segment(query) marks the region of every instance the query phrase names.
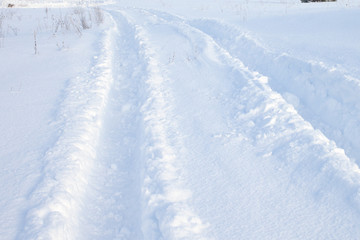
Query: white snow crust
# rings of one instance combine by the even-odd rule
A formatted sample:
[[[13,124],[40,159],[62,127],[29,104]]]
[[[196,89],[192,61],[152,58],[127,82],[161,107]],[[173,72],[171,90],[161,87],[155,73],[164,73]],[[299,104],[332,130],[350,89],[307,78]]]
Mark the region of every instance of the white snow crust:
[[[158,0],[151,1],[139,0],[87,1],[1,0],[0,7],[0,239],[33,240],[53,240],[126,239],[130,240],[267,239],[360,239],[360,36],[360,3],[355,0],[340,0],[333,2],[302,3],[296,0],[253,1],[243,0],[222,1]]]

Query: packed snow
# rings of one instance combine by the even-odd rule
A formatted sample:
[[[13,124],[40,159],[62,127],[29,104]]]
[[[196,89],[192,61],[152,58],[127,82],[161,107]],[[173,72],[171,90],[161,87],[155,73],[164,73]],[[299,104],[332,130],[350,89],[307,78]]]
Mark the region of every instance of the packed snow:
[[[39,240],[85,240],[94,239],[162,240],[233,239],[360,239],[360,27],[360,3],[356,0],[339,0],[332,2],[303,3],[299,0],[254,1],[248,0],[153,0],[74,1],[68,0],[0,0],[0,133],[0,239]]]

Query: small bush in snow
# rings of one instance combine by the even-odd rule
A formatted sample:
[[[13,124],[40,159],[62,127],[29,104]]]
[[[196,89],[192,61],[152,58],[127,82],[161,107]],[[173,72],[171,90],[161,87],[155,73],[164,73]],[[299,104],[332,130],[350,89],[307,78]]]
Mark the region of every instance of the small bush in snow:
[[[93,11],[94,11],[95,20],[98,25],[102,24],[104,21],[104,15],[102,10],[98,7],[94,7]]]
[[[104,22],[104,15],[102,10],[98,7],[83,7],[79,6],[74,8],[44,8],[44,10],[37,10],[29,12],[28,10],[24,9],[5,8],[0,11],[0,47],[3,47],[6,39],[20,35],[25,36],[23,35],[33,36],[35,54],[38,53],[38,48],[41,48],[42,36],[47,35],[51,36],[56,39],[58,48],[63,49],[65,45],[64,43],[65,35],[70,35],[74,33],[80,37],[82,36],[84,31],[100,25]],[[34,33],[34,32],[36,32],[36,37]]]

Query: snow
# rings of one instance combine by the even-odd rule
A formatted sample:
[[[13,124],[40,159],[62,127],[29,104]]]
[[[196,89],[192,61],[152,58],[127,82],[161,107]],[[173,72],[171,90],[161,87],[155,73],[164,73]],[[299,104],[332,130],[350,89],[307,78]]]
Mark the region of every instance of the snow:
[[[191,1],[187,0],[149,1],[84,1],[2,0],[0,4],[0,120],[0,233],[1,239],[225,239],[357,239],[360,234],[360,113],[359,96],[360,32],[356,23],[360,21],[360,4],[354,0],[340,0],[328,3],[303,3],[294,0],[262,1]]]

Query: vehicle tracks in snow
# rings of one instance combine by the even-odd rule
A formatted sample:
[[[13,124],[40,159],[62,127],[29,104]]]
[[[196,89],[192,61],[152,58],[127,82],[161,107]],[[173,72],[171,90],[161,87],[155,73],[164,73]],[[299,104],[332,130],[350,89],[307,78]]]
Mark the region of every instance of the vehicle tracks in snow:
[[[98,188],[93,191],[96,204],[91,204],[85,212],[96,212],[91,216],[92,222],[87,232],[95,232],[94,239],[103,239],[105,232],[109,234],[104,237],[121,239],[203,239],[202,232],[206,227],[187,205],[187,200],[190,195],[189,191],[183,188],[179,179],[180,170],[177,164],[177,155],[180,145],[176,133],[176,124],[171,111],[171,96],[167,89],[166,83],[167,79],[160,73],[156,59],[152,57],[151,47],[147,45],[146,37],[141,26],[131,22],[125,11],[110,11],[112,17],[118,26],[121,35],[117,38],[118,44],[114,72],[116,76],[115,86],[110,93],[110,99],[104,123],[104,130],[97,160],[101,160],[100,169],[94,177],[94,185]],[[98,223],[99,219],[103,219],[102,224]]]
[[[192,193],[183,188],[178,177],[180,173],[176,156],[181,147],[178,143],[178,136],[173,133],[176,129],[169,104],[170,96],[166,89],[166,79],[159,71],[156,60],[152,55],[151,48],[146,45],[146,38],[140,26],[131,23],[121,11],[111,11],[113,23],[100,39],[100,56],[96,57],[94,65],[89,72],[70,80],[65,92],[58,118],[54,120],[61,131],[55,145],[48,150],[44,159],[43,177],[30,196],[30,206],[25,220],[24,229],[19,235],[19,239],[203,239],[202,232],[206,227],[186,203]]]
[[[113,12],[107,15],[112,21],[116,29],[113,39],[114,43],[113,53],[112,72],[114,80],[113,86],[109,93],[108,103],[105,109],[102,132],[101,131],[95,169],[90,176],[89,184],[88,199],[83,211],[84,225],[82,232],[83,239],[143,239],[141,228],[141,188],[142,160],[141,156],[143,123],[141,109],[146,94],[144,85],[146,67],[140,53],[140,47],[135,37],[135,31],[120,14]]]
[[[177,117],[173,110],[173,101],[172,90],[169,86],[170,81],[161,67],[162,64],[156,56],[156,51],[149,40],[148,31],[143,26],[138,24],[138,19],[134,18],[127,12],[122,12],[136,29],[136,37],[140,44],[142,53],[147,66],[145,83],[147,88],[147,97],[141,109],[143,115],[144,125],[143,165],[142,206],[142,231],[145,239],[204,239],[203,230],[207,227],[195,214],[187,202],[191,196],[191,192],[182,185],[181,151],[183,147],[181,140],[181,133],[178,132],[177,123]]]
[[[358,234],[353,224],[359,217],[358,191],[360,184],[359,168],[347,157],[345,153],[319,131],[314,129],[281,94],[273,91],[269,78],[251,70],[238,57],[233,55],[210,35],[189,24],[183,19],[162,12],[145,10],[132,10],[130,15],[144,28],[158,61],[158,66],[168,78],[173,100],[172,108],[177,117],[177,128],[181,133],[184,150],[181,152],[185,186],[194,194],[189,203],[203,221],[210,224],[208,230],[210,238],[220,239],[257,238],[323,238],[327,233],[336,236],[350,236],[349,231]],[[339,224],[334,224],[332,220],[340,215]],[[297,230],[290,230],[289,225],[300,226]]]
[[[357,137],[360,133],[360,106],[359,104],[360,80],[352,76],[343,70],[327,67],[324,63],[316,61],[305,61],[289,55],[285,53],[276,53],[267,48],[247,32],[234,26],[214,20],[195,20],[189,22],[189,24],[212,36],[217,43],[231,53],[231,55],[242,60],[252,71],[257,71],[269,78],[269,86],[274,90],[281,94],[284,99],[289,103],[293,105],[298,112],[305,120],[310,122],[315,128],[320,130],[330,139],[336,142],[337,145],[345,150],[347,155],[359,164],[360,162],[360,142]]]
[[[80,239],[79,232],[81,224],[81,210],[85,203],[88,186],[89,176],[93,170],[97,159],[97,150],[103,122],[103,115],[108,99],[109,92],[113,83],[112,71],[113,45],[112,36],[114,29],[110,27],[101,34],[101,41],[98,47],[101,51],[99,57],[94,59],[92,67],[86,72],[68,81],[57,117],[52,124],[58,125],[59,133],[57,141],[45,154],[42,178],[29,197],[29,203],[30,207],[26,215],[23,231],[19,234],[18,239]]]
[[[101,53],[88,73],[70,80],[56,122],[61,130],[58,141],[46,153],[42,179],[30,197],[31,206],[26,216],[24,230],[19,239],[240,239],[324,239],[328,236],[348,238],[359,235],[360,205],[360,172],[358,166],[350,161],[343,151],[299,115],[290,96],[273,91],[270,78],[249,70],[242,61],[241,55],[217,38],[222,34],[212,34],[206,20],[188,22],[182,19],[165,13],[139,9],[109,9],[111,25],[103,34],[100,44]],[[214,24],[223,31],[224,26]]]

